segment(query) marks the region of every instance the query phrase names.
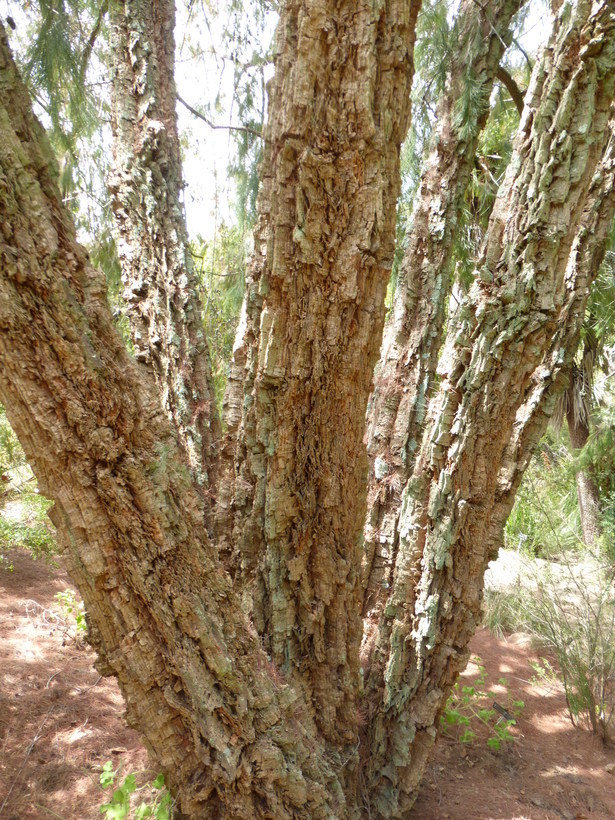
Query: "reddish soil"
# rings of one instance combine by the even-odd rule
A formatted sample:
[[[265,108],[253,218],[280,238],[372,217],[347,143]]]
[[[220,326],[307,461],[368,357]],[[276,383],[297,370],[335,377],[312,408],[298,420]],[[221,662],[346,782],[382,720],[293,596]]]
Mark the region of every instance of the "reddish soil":
[[[103,764],[110,759],[126,773],[147,770],[148,760],[137,733],[127,727],[122,720],[123,702],[115,680],[100,677],[93,667],[94,653],[77,639],[74,619],[62,618],[62,609],[53,596],[72,587],[65,572],[33,560],[28,553],[16,550],[8,553],[15,570],[10,572],[0,565],[0,817],[7,820],[56,817],[65,820],[85,820],[100,817],[99,806],[108,799],[98,783]],[[156,775],[148,771],[147,780]]]
[[[504,744],[499,751],[489,750],[484,731],[469,747],[446,735],[440,738],[424,779],[420,795],[411,815],[416,820],[491,820],[508,818],[516,820],[573,820],[615,818],[615,749],[607,747],[590,732],[573,726],[569,718],[562,685],[552,682],[540,686],[529,681],[536,675],[529,663],[545,655],[533,650],[527,636],[515,634],[498,641],[488,629],[481,629],[470,642],[474,658],[478,656],[487,673],[486,686],[494,690],[501,705],[521,699],[525,705],[511,731],[516,740]],[[471,662],[460,680],[460,685],[467,685],[477,677],[477,665]],[[507,687],[496,686],[500,678],[506,678]]]
[[[97,781],[104,761],[111,760],[125,772],[143,772],[142,781],[154,777],[137,734],[124,725],[122,700],[114,680],[100,678],[93,668],[93,653],[74,639],[74,623],[65,621],[54,595],[71,587],[65,572],[31,560],[29,554],[17,551],[10,554],[15,570],[11,573],[0,567],[0,817],[9,820],[56,817],[62,820],[89,820],[100,816],[98,807],[106,798]],[[493,752],[480,736],[469,747],[450,737],[441,737],[426,774],[420,796],[411,816],[414,820],[522,818],[541,820],[615,818],[615,749],[606,749],[596,737],[571,725],[560,686],[538,686],[529,682],[534,673],[528,662],[538,656],[520,635],[499,641],[485,629],[472,640],[472,652],[480,657],[488,675],[487,686],[496,690],[500,703],[520,699],[526,704],[513,730],[516,740]],[[466,684],[476,675],[477,668],[471,664],[463,677]],[[508,691],[495,685],[502,676],[508,680]]]

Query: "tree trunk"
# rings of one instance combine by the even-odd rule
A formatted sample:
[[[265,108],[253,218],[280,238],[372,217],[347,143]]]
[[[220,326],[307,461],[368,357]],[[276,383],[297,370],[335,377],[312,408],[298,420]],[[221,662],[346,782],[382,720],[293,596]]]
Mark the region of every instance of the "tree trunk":
[[[387,324],[367,420],[367,445],[371,463],[364,551],[363,584],[366,588],[363,614],[377,620],[390,587],[398,542],[398,521],[401,492],[410,477],[423,432],[441,343],[442,331],[450,288],[453,248],[461,205],[474,163],[478,137],[488,117],[489,98],[503,53],[512,36],[510,25],[513,16],[523,3],[518,0],[502,0],[486,5],[467,0],[462,5],[452,35],[453,49],[446,90],[437,110],[436,126],[413,214],[411,231],[401,266],[391,320]],[[480,85],[483,102],[479,115],[474,122],[458,122],[458,106],[465,82]]]
[[[183,188],[176,110],[174,20],[174,0],[115,0],[110,3],[111,54],[113,59],[112,116],[114,170],[110,183],[117,229],[125,297],[135,355],[153,370],[163,406],[173,422],[191,474],[202,489],[208,516],[212,506],[216,458],[220,429],[207,344],[204,336],[196,277],[193,272],[182,205],[179,199]]]
[[[600,500],[598,490],[588,470],[578,470],[576,474],[576,483],[583,538],[584,543],[590,547],[594,547],[600,534]],[[587,420],[579,417],[574,412],[574,408],[570,405],[567,414],[567,421],[571,447],[575,454],[582,450],[589,438],[589,426]]]
[[[399,193],[399,150],[408,128],[415,23],[420,3],[397,0],[360,5],[326,0],[292,1],[283,6],[276,49],[276,67],[267,130],[266,176],[259,203],[260,219],[256,234],[256,255],[251,272],[242,353],[247,363],[243,416],[238,438],[239,472],[235,487],[235,526],[245,577],[251,582],[254,623],[275,663],[288,675],[301,681],[307,700],[318,704],[314,719],[328,741],[351,750],[357,747],[356,724],[361,630],[359,573],[367,464],[363,444],[365,409],[384,319],[384,298],[393,258],[396,201]]]
[[[245,361],[252,369],[244,402],[240,445],[248,459],[236,512],[245,560],[244,580],[255,580],[257,634],[204,528],[195,484],[180,457],[175,433],[159,403],[150,369],[129,357],[113,328],[101,276],[91,268],[58,195],[48,143],[32,112],[1,33],[0,46],[0,397],[45,493],[56,501],[53,513],[70,571],[84,598],[101,672],[118,676],[128,712],[189,817],[357,818],[364,811],[377,818],[408,816],[449,688],[467,658],[467,645],[479,617],[483,573],[512,497],[554,400],[551,393],[575,343],[589,283],[615,203],[615,140],[609,143],[607,161],[599,168],[615,81],[615,4],[580,0],[559,17],[559,34],[537,69],[507,183],[496,205],[475,286],[449,334],[446,374],[404,500],[395,570],[368,676],[368,727],[358,743],[359,532],[364,511],[361,443],[367,391],[382,322],[384,288],[392,255],[399,147],[407,122],[415,4],[390,1],[376,6],[291,0],[283,7],[270,127],[270,189],[263,198],[258,299],[245,315],[253,336]],[[366,791],[359,794],[354,763],[360,748]]]
[[[345,762],[325,753],[309,713],[295,689],[277,678],[255,632],[244,617],[227,575],[222,571],[203,525],[197,494],[180,457],[174,435],[158,401],[149,371],[129,358],[115,330],[106,302],[104,277],[92,269],[59,196],[51,151],[42,129],[31,113],[26,90],[18,79],[3,29],[0,41],[0,253],[2,260],[0,284],[0,396],[44,493],[55,500],[53,512],[67,566],[84,599],[101,674],[116,674],[126,701],[128,721],[142,732],[156,765],[163,769],[185,815],[192,817],[344,817],[346,802],[337,777]]]
[[[379,815],[403,817],[414,802],[427,755],[435,740],[437,721],[455,678],[468,659],[467,643],[480,620],[482,581],[493,541],[493,513],[502,511],[500,494],[526,467],[532,448],[547,422],[543,407],[537,412],[546,385],[551,385],[572,353],[563,346],[551,347],[551,341],[577,335],[582,309],[570,316],[570,306],[582,307],[588,289],[572,275],[568,260],[578,230],[577,244],[587,237],[582,213],[589,193],[600,194],[608,221],[612,215],[611,195],[600,188],[604,169],[593,178],[606,143],[606,125],[614,88],[613,32],[615,4],[577,3],[558,19],[556,35],[535,72],[508,176],[496,203],[476,281],[448,336],[444,378],[414,472],[404,493],[399,525],[400,539],[391,594],[385,606],[369,674],[368,695],[375,716],[365,742],[368,792]]]

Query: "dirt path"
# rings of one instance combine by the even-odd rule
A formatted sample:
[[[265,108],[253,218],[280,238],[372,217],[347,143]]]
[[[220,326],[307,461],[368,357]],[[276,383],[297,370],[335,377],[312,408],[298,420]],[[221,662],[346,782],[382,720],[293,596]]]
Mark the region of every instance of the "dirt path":
[[[105,799],[98,780],[104,761],[111,760],[127,772],[148,769],[147,756],[136,733],[125,726],[122,720],[123,704],[115,681],[101,678],[93,667],[93,652],[73,639],[74,624],[52,616],[62,614],[54,595],[71,587],[65,572],[32,560],[29,554],[15,550],[10,555],[15,570],[10,573],[0,566],[0,817],[7,820],[60,817],[64,820],[86,820],[101,816],[97,808]]]
[[[524,819],[541,820],[574,820],[615,818],[615,749],[606,749],[600,740],[588,732],[573,727],[569,719],[562,687],[558,684],[538,685],[529,681],[536,675],[529,662],[540,660],[525,635],[514,635],[498,641],[489,630],[481,629],[471,641],[472,655],[480,657],[487,674],[487,686],[495,689],[499,701],[505,702],[508,693],[510,701],[523,700],[525,705],[512,732],[516,739],[496,752],[488,748],[484,731],[470,747],[442,736],[426,773],[420,796],[411,815],[415,820],[466,820]],[[471,662],[461,680],[465,686],[476,678],[477,666]],[[506,687],[495,685],[502,676],[508,682]]]
[[[98,809],[105,796],[97,783],[104,761],[111,760],[125,772],[144,771],[143,779],[153,778],[137,734],[124,726],[122,701],[114,681],[100,678],[92,667],[93,653],[73,640],[74,627],[52,616],[62,614],[54,595],[71,587],[65,572],[32,561],[29,554],[16,551],[10,554],[15,568],[13,574],[0,567],[0,819],[53,818],[64,820],[89,820],[100,816]],[[497,690],[500,701],[522,699],[526,705],[513,732],[517,739],[496,752],[487,748],[484,735],[468,747],[451,738],[442,737],[426,775],[421,794],[411,816],[414,820],[522,818],[564,820],[615,818],[615,750],[607,750],[590,734],[571,727],[561,689],[529,684],[533,671],[528,663],[537,656],[521,637],[499,641],[484,629],[472,640],[472,652],[481,658],[488,674],[487,687],[493,687],[501,676],[507,678],[509,687]],[[478,669],[470,665],[463,682],[469,682]]]

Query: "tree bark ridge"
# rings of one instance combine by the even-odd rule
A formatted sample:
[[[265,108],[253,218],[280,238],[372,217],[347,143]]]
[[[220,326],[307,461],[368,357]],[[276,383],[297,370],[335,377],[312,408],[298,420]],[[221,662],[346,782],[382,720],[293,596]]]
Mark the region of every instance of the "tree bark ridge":
[[[337,773],[345,762],[324,750],[308,708],[294,688],[277,676],[241,608],[204,527],[198,495],[180,454],[171,425],[160,407],[150,370],[130,358],[115,330],[106,301],[104,277],[92,269],[59,196],[51,151],[42,128],[32,115],[26,91],[12,63],[4,30],[0,30],[0,351],[1,363],[0,396],[44,493],[56,500],[52,513],[69,571],[84,598],[100,672],[116,675],[126,702],[128,721],[141,731],[156,765],[163,770],[185,816],[193,817],[343,817],[346,803]]]
[[[209,521],[215,487],[216,462],[220,428],[207,344],[203,329],[198,284],[192,265],[181,198],[183,187],[176,109],[174,21],[176,17],[172,0],[115,0],[110,5],[111,53],[113,58],[112,115],[114,170],[110,180],[126,304],[135,356],[154,371],[163,406],[173,422],[190,471],[202,490]]]
[[[391,318],[387,324],[367,420],[367,443],[371,466],[368,490],[368,507],[364,536],[363,613],[377,619],[388,596],[398,543],[398,522],[401,493],[411,474],[426,423],[427,406],[431,396],[449,294],[456,229],[464,195],[474,163],[478,138],[489,114],[488,101],[503,53],[512,38],[511,20],[523,3],[518,0],[500,0],[485,7],[471,0],[466,0],[460,8],[452,35],[452,56],[446,89],[437,109],[437,123],[413,213],[411,229],[401,265]],[[480,85],[483,103],[475,122],[459,122],[458,107],[466,82]]]
[[[371,681],[376,714],[369,731],[368,788],[377,811],[386,816],[405,816],[415,799],[426,756],[435,739],[437,721],[454,680],[467,661],[467,645],[480,619],[482,581],[493,541],[494,508],[502,487],[521,475],[548,416],[539,403],[548,387],[552,385],[568,355],[564,346],[551,349],[548,341],[568,327],[570,305],[578,304],[573,287],[584,284],[569,278],[571,248],[584,218],[583,210],[608,138],[607,122],[615,83],[615,3],[579,2],[559,17],[555,35],[534,75],[507,179],[496,202],[475,283],[450,330],[445,355],[445,376],[412,478],[404,493],[393,588],[381,623]],[[518,433],[521,428],[527,435],[519,441]]]
[[[361,626],[359,597],[360,535],[364,514],[364,478],[367,468],[363,440],[366,404],[384,317],[384,296],[392,263],[396,200],[399,192],[399,151],[409,123],[414,31],[420,3],[389,0],[361,6],[329,0],[290,1],[284,5],[279,26],[269,122],[265,131],[267,173],[259,203],[260,216],[245,313],[244,335],[248,342],[237,350],[246,363],[234,498],[235,532],[246,582],[250,584],[254,621],[275,664],[292,677],[300,678],[308,699],[320,704],[314,719],[330,742],[355,748]]]

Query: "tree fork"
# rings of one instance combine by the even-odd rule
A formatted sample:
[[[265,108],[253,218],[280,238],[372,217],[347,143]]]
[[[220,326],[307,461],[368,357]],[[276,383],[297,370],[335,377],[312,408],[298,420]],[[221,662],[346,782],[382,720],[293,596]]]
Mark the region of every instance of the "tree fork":
[[[399,191],[399,151],[409,123],[415,25],[420,1],[383,0],[369,5],[329,0],[289,1],[282,8],[276,51],[276,67],[266,138],[266,176],[260,198],[255,260],[252,264],[244,324],[248,344],[240,348],[246,370],[236,461],[239,466],[234,495],[235,530],[245,582],[253,593],[253,620],[276,664],[304,688],[307,700],[320,704],[314,719],[331,743],[355,749],[361,627],[359,575],[360,535],[364,519],[366,458],[363,443],[365,409],[384,319],[384,298],[393,258],[396,201]]]
[[[43,491],[56,502],[51,513],[70,573],[84,599],[101,673],[116,675],[126,702],[128,721],[141,732],[156,765],[163,770],[185,817],[343,817],[347,806],[338,775],[345,762],[323,746],[311,718],[311,710],[292,686],[276,677],[255,632],[246,619],[204,527],[198,495],[177,448],[176,436],[158,401],[150,371],[129,357],[113,325],[107,303],[104,277],[90,266],[86,251],[77,243],[70,216],[61,203],[53,155],[43,130],[32,114],[28,98],[11,58],[4,30],[0,28],[0,351],[0,397]]]

